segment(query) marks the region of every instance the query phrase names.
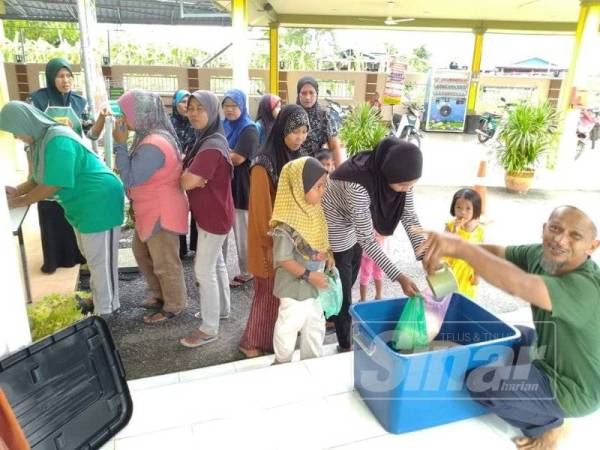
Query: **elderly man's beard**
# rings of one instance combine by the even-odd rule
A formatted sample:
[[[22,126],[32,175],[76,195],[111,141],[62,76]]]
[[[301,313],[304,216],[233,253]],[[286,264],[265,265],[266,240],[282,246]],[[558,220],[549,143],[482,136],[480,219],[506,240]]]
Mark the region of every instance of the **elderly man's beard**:
[[[544,257],[542,257],[540,264],[543,270],[547,273],[551,275],[556,275],[561,268],[565,266],[565,262],[555,261],[550,260]]]

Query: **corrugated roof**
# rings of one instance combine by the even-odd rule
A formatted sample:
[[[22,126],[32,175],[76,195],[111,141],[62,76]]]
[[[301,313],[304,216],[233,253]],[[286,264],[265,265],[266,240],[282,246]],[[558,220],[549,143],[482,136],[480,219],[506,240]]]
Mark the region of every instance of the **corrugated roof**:
[[[208,0],[95,0],[98,22],[111,23],[122,23],[183,25],[216,25],[227,26],[231,24],[230,14],[213,1]],[[44,1],[22,0],[0,0],[0,4],[4,3],[4,11],[0,7],[0,19],[13,19],[51,21],[62,21],[77,22],[77,0],[50,0]]]

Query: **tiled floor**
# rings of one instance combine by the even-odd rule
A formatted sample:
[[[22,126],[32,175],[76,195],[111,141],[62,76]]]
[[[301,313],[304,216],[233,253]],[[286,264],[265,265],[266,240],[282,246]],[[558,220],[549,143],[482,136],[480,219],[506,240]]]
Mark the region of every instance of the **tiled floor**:
[[[131,421],[104,449],[116,450],[151,449],[228,449],[237,448],[266,450],[275,449],[316,449],[337,448],[357,450],[386,449],[429,449],[436,448],[468,450],[495,450],[515,448],[510,439],[519,432],[494,416],[489,415],[395,436],[386,432],[353,389],[353,353],[335,354],[335,346],[328,346],[326,350],[330,356],[271,367],[272,357],[264,357],[191,371],[138,380],[129,383],[133,399],[134,411]],[[572,433],[560,449],[581,449],[596,448],[592,444],[599,436],[600,413],[572,421]],[[512,323],[528,323],[531,319],[528,307],[501,318]]]

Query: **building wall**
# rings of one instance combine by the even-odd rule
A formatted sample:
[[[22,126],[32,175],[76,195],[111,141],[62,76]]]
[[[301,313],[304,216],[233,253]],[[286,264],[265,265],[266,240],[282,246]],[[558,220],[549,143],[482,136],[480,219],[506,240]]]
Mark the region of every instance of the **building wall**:
[[[175,89],[200,89],[209,90],[211,77],[232,77],[232,69],[199,69],[184,67],[162,66],[121,66],[115,65],[110,67],[112,86],[123,86],[123,80],[125,75],[141,75],[162,77],[167,76],[172,76],[176,77]],[[367,100],[367,77],[375,74],[370,72],[319,71],[314,72],[287,71],[282,79],[286,79],[284,85],[287,89],[287,102],[295,102],[297,81],[303,76],[308,75],[312,76],[319,80],[348,80],[354,82],[354,97],[350,99],[334,99],[342,104],[356,104]],[[484,101],[486,97],[481,95],[481,90],[487,86],[522,87],[535,87],[537,100],[543,101],[547,100],[551,81],[557,79],[538,76],[501,76],[482,74],[480,84],[480,93],[476,107],[476,112],[480,114],[485,111],[494,110],[498,106],[496,101]],[[24,92],[19,87],[14,63],[4,63],[10,99],[19,99]],[[406,80],[414,83],[416,88],[413,94],[417,100],[422,96],[427,82],[427,74],[421,73],[406,73]],[[39,88],[39,73],[45,70],[45,64],[26,64],[30,92]],[[250,78],[262,78],[264,86],[268,86],[268,70],[250,69]],[[383,95],[387,75],[383,73],[377,73],[377,92]],[[260,94],[252,93],[249,97],[249,103],[251,116],[255,114]],[[162,94],[166,105],[170,107],[172,92],[166,92]],[[392,108],[384,108],[384,119],[388,117]],[[320,92],[321,100],[326,96],[325,92]],[[79,72],[79,66],[75,65],[74,71]]]

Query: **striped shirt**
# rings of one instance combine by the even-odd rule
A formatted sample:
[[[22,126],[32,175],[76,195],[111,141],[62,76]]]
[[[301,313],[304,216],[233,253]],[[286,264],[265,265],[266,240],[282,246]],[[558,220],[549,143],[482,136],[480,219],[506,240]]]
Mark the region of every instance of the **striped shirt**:
[[[375,239],[374,230],[370,208],[371,199],[367,190],[361,185],[357,183],[339,180],[329,180],[322,203],[328,226],[328,234],[331,247],[334,252],[342,252],[348,250],[358,242],[363,250],[384,272],[390,279],[395,280],[402,272],[387,256]],[[405,203],[401,218],[401,222],[410,240],[414,251],[425,240],[422,236],[415,234],[414,228],[422,228],[414,208],[414,196],[412,188],[406,195]]]

